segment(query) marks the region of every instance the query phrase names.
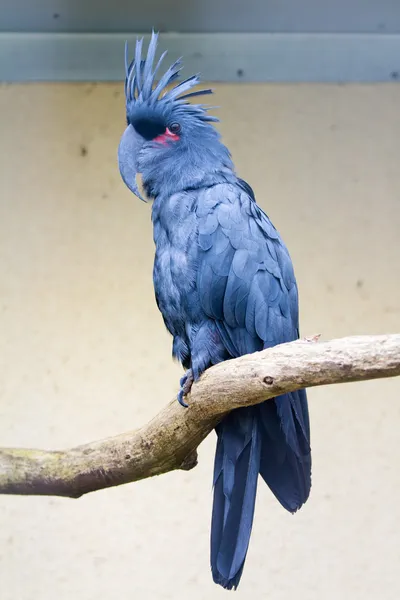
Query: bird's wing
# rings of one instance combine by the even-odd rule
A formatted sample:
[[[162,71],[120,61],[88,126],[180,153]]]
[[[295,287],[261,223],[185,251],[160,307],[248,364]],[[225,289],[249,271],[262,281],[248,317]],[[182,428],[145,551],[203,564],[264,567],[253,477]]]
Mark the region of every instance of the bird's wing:
[[[298,294],[291,259],[278,233],[267,216],[258,206],[246,188],[237,185],[210,187],[209,195],[215,194],[215,203],[210,202],[199,204],[199,243],[201,250],[197,284],[202,307],[206,314],[218,323],[228,352],[234,357],[298,338]],[[221,199],[221,187],[225,193]]]
[[[215,321],[224,344],[230,355],[235,357],[299,338],[298,293],[292,264],[289,254],[278,233],[267,216],[256,204],[252,190],[245,182],[240,181],[238,185],[216,186],[208,190],[203,202],[198,206],[200,251],[197,284],[201,305],[207,316]],[[261,473],[282,504],[292,511],[304,502],[309,493],[310,475],[309,417],[305,389],[276,398],[274,402],[263,403],[259,409],[264,432],[270,443],[264,445],[266,451],[274,453],[275,459],[262,458]],[[286,462],[288,476],[282,479],[281,474]]]

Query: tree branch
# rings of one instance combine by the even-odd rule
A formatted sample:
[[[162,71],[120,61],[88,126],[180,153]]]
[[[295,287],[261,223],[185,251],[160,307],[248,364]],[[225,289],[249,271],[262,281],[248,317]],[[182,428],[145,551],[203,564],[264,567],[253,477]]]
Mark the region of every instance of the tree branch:
[[[205,372],[198,383],[193,386],[191,395],[187,399],[190,408],[184,410],[175,399],[144,427],[110,438],[63,451],[48,451],[25,449],[0,449],[0,494],[51,495],[78,498],[85,493],[142,479],[177,469],[192,469],[197,463],[196,448],[226,412],[239,407],[253,405],[286,392],[308,387],[396,376],[400,375],[400,333],[394,335],[349,337],[325,342],[301,340],[218,364]]]

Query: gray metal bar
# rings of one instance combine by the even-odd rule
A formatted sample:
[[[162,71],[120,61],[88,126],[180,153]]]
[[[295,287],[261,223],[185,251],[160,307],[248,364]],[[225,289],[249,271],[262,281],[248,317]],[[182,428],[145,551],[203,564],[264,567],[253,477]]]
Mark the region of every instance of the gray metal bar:
[[[182,54],[185,64],[185,73],[201,72],[204,80],[232,82],[242,81],[251,82],[336,82],[389,81],[399,79],[400,67],[400,34],[247,34],[243,33],[207,34],[169,34],[160,36],[160,50],[168,49],[171,61]],[[123,62],[123,47],[126,39],[131,40],[133,45],[138,34],[79,34],[1,33],[0,38],[0,81],[109,81],[120,80],[124,77]]]

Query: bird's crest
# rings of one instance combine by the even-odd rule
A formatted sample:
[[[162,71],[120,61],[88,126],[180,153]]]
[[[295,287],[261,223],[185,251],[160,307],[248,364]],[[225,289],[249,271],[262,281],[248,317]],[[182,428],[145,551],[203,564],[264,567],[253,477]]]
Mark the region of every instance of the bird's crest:
[[[211,89],[204,89],[190,92],[191,89],[200,83],[200,75],[196,74],[179,83],[170,89],[165,89],[171,84],[176,81],[182,68],[182,59],[180,58],[171,65],[156,83],[155,78],[163,60],[167,54],[167,51],[163,52],[153,70],[157,48],[158,34],[153,31],[149,45],[146,59],[142,59],[143,38],[136,41],[135,58],[129,63],[128,52],[128,43],[125,44],[125,88],[126,104],[131,108],[145,104],[152,106],[169,105],[182,110],[182,112],[189,113],[203,121],[218,122],[217,118],[206,113],[211,108],[201,104],[192,104],[186,99],[213,93]]]

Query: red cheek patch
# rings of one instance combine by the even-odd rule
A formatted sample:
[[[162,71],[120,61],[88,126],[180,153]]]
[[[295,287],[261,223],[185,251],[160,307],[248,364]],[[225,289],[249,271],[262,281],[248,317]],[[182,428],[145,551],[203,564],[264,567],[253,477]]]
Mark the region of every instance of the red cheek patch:
[[[177,141],[180,139],[179,136],[173,133],[167,128],[166,127],[166,131],[162,134],[156,137],[153,141],[165,145],[169,142],[172,141]]]

